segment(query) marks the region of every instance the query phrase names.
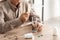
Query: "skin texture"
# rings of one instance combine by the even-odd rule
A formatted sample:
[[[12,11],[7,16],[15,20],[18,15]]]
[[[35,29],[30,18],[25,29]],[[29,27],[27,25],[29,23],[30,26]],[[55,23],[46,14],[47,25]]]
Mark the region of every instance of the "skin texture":
[[[10,0],[11,3],[16,6],[19,2],[19,0]]]
[[[36,23],[36,22],[32,24],[32,26],[37,32],[41,32],[42,30],[42,26],[44,26],[40,23]]]
[[[20,17],[20,19],[23,21],[21,22],[26,22],[29,18],[30,15],[27,11],[26,13],[22,13]]]
[[[37,32],[41,32],[42,30],[42,25],[38,23],[37,26]]]

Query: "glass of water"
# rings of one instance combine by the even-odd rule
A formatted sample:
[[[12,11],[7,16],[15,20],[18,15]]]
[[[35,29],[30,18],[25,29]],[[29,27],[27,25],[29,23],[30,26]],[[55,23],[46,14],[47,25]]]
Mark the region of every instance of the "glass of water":
[[[37,18],[35,19],[32,17],[32,31],[33,33],[37,32],[37,28],[36,27],[37,27]],[[35,20],[35,21],[34,21]]]

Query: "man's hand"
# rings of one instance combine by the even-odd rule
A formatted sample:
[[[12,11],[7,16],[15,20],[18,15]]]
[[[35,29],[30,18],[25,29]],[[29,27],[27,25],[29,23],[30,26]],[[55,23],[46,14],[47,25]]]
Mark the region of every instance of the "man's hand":
[[[42,24],[40,23],[36,23],[36,21],[33,25],[32,23],[33,28],[37,30],[37,32],[41,32],[42,30]]]
[[[24,22],[28,21],[30,14],[31,13],[25,12],[27,13],[22,13],[20,17],[21,21]]]
[[[37,25],[37,32],[41,32],[42,30],[42,25],[43,24],[39,23]]]

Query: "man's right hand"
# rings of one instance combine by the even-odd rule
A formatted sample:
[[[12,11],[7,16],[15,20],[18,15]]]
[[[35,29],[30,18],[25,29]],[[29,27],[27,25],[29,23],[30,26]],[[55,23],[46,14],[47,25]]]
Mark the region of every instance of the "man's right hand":
[[[22,13],[20,17],[21,21],[24,22],[28,21],[30,14],[31,13],[25,12],[27,13]]]

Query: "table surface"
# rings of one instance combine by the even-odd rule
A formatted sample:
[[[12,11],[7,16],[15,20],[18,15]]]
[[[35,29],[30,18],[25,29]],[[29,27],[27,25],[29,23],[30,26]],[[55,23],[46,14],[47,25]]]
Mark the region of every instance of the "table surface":
[[[0,34],[0,40],[32,40],[32,39],[24,39],[24,37],[21,37],[23,35],[27,33],[32,33],[32,26],[19,27],[19,28],[16,28],[6,33],[6,34]],[[53,37],[53,33],[57,31],[54,31],[51,27],[48,27],[48,26],[43,26],[43,29],[42,32],[36,32],[36,33],[33,33],[34,36],[34,40],[57,40],[57,36],[54,35],[54,37]],[[53,31],[54,31],[54,32]]]

